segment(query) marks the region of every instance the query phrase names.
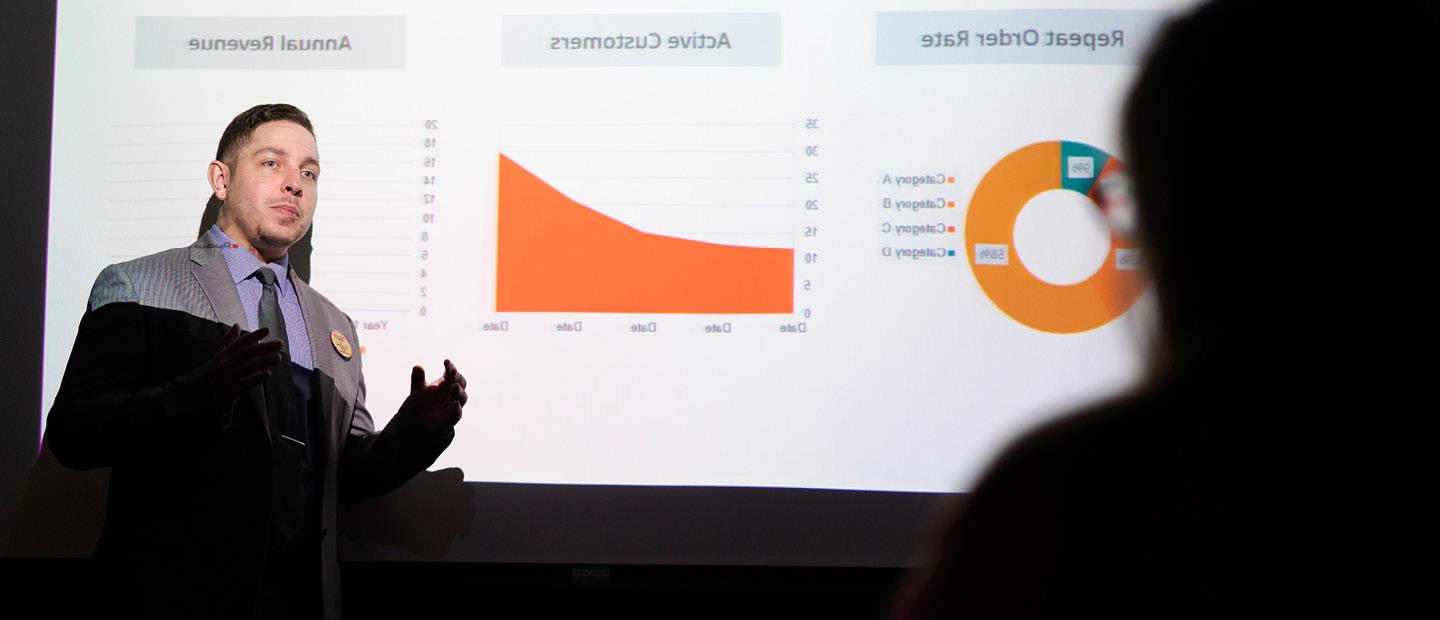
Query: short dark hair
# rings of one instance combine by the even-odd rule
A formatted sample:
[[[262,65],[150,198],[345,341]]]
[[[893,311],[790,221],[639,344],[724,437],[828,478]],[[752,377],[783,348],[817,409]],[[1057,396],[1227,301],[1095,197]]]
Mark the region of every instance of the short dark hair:
[[[314,136],[314,130],[311,122],[304,112],[293,105],[282,103],[257,105],[237,115],[224,130],[217,148],[216,159],[231,165],[241,148],[247,144],[257,127],[268,122],[285,121],[293,122],[303,127]]]

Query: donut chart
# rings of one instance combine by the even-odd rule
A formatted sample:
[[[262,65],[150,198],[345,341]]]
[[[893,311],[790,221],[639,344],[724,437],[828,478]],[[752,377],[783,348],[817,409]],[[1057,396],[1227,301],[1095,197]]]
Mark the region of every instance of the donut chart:
[[[1123,163],[1099,148],[1073,141],[1052,141],[1026,145],[1003,158],[986,173],[973,194],[965,222],[967,258],[980,287],[1002,312],[1024,325],[1040,331],[1063,334],[1083,332],[1103,326],[1126,312],[1145,289],[1139,269],[1140,252],[1135,242],[1111,228],[1110,245],[1105,263],[1084,281],[1061,286],[1044,281],[1024,266],[1015,250],[1014,230],[1017,217],[1030,199],[1043,192],[1059,189],[1081,193],[1104,213],[1101,191],[1107,180],[1117,179],[1123,171]]]

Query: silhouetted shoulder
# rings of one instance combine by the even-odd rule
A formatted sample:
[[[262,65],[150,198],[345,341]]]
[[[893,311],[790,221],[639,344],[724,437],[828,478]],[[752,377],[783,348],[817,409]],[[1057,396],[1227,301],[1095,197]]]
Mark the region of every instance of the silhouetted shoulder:
[[[993,463],[962,507],[943,524],[940,538],[900,608],[900,618],[952,617],[957,615],[1052,616],[1079,608],[1105,609],[1113,615],[1210,616],[1231,613],[1243,600],[1249,610],[1323,611],[1333,605],[1379,605],[1353,595],[1376,591],[1375,582],[1397,579],[1395,530],[1414,531],[1392,510],[1374,501],[1392,495],[1372,465],[1381,452],[1369,448],[1364,424],[1335,425],[1325,398],[1288,396],[1278,377],[1242,378],[1224,373],[1198,373],[1183,383],[1168,383],[1112,400],[1044,425],[1022,436]]]
[[[1137,394],[1115,399],[1041,426],[1014,443],[990,467],[959,510],[940,528],[940,537],[899,608],[899,618],[932,618],[965,616],[1050,616],[1081,606],[1115,607],[1109,600],[1114,580],[1140,585],[1153,592],[1156,586],[1136,582],[1156,565],[1145,544],[1135,544],[1135,537],[1152,541],[1156,514],[1170,512],[1174,499],[1155,497],[1155,487],[1176,469],[1168,450],[1142,438],[1169,424],[1154,413],[1153,396]]]

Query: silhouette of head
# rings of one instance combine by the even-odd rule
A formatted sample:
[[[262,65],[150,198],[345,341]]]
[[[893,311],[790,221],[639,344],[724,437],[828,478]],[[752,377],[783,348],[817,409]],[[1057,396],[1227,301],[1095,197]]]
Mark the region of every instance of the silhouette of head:
[[[1336,352],[1354,354],[1385,342],[1404,342],[1408,330],[1423,329],[1414,310],[1423,272],[1417,251],[1430,235],[1415,222],[1431,202],[1420,187],[1436,135],[1436,113],[1418,93],[1434,53],[1423,48],[1437,24],[1435,10],[1413,2],[1381,9],[1372,3],[1350,10],[1225,0],[1208,4],[1172,24],[1158,40],[1138,78],[1124,112],[1123,131],[1139,209],[1139,230],[1157,290],[1161,324],[1154,363],[1161,368],[1227,365],[1250,369],[1332,362]]]

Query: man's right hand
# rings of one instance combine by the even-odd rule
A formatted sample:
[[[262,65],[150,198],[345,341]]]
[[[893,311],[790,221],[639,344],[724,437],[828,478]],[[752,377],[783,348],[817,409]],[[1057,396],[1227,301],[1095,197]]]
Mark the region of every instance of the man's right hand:
[[[270,376],[270,368],[281,361],[281,342],[277,340],[261,342],[268,334],[268,328],[262,327],[252,332],[242,334],[238,324],[233,324],[222,339],[218,351],[212,359],[196,371],[199,387],[204,393],[205,405],[221,412],[229,411],[240,395],[268,380]]]

